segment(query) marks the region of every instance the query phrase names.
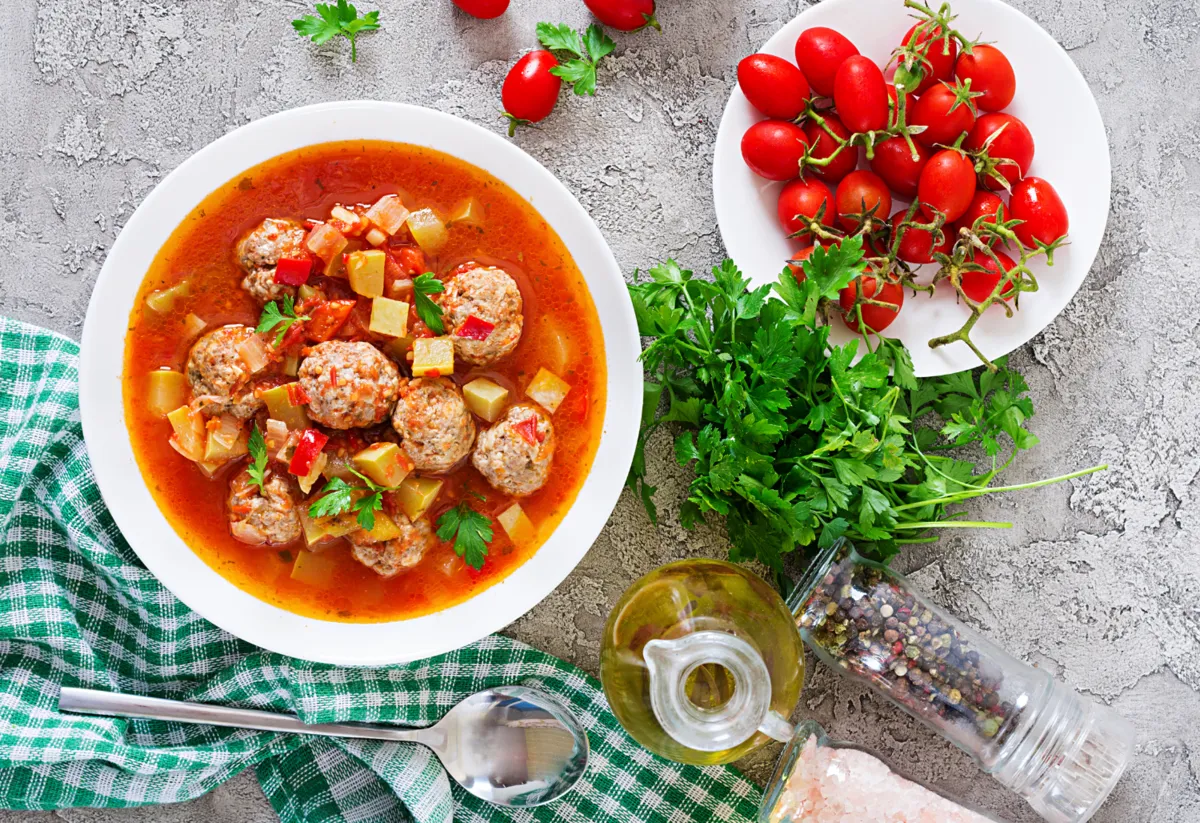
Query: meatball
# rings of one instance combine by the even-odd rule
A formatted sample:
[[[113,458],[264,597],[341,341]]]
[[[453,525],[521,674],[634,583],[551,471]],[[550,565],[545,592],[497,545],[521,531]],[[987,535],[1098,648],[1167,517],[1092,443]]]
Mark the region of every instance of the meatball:
[[[555,449],[555,437],[552,423],[542,410],[530,404],[520,404],[509,407],[493,426],[479,433],[471,463],[495,489],[514,496],[526,496],[535,492],[544,485],[548,477]],[[531,417],[537,421],[533,427],[528,423]]]
[[[235,252],[238,263],[247,273],[241,285],[252,296],[261,303],[281,299],[286,295],[295,295],[294,287],[274,282],[275,268],[281,258],[308,258],[309,254],[304,245],[306,230],[298,221],[288,219],[268,218],[246,234],[237,244]]]
[[[421,518],[412,523],[403,513],[398,513],[392,517],[401,532],[398,537],[382,542],[373,541],[368,532],[361,530],[352,533],[349,537],[354,558],[383,577],[387,578],[414,567],[421,561],[433,543],[433,533],[427,519]]]
[[[228,503],[228,514],[231,532],[238,541],[253,545],[276,545],[289,543],[299,538],[302,530],[290,479],[269,469],[265,472],[265,481],[261,487],[251,481],[249,469],[245,468],[231,479]]]
[[[218,328],[200,337],[189,352],[186,367],[186,374],[194,396],[201,403],[200,410],[208,416],[227,413],[243,419],[253,416],[263,405],[263,401],[255,396],[251,380],[255,375],[237,350],[241,345],[256,337],[254,330],[247,326],[234,324]]]
[[[402,439],[402,446],[418,470],[426,472],[444,472],[451,469],[467,456],[475,439],[476,429],[474,421],[466,406],[460,389],[447,378],[417,378],[409,381],[402,380],[398,400],[392,415],[392,425]]]
[[[298,379],[309,397],[308,414],[317,421],[336,430],[375,425],[385,420],[397,396],[400,378],[396,366],[374,346],[365,342],[328,341],[310,349],[299,370]]]
[[[474,365],[487,365],[509,355],[519,343],[523,327],[523,301],[517,284],[509,274],[500,268],[476,265],[462,270],[447,281],[439,302],[444,312],[447,332],[453,336],[456,357]],[[472,316],[495,326],[485,339],[479,340],[458,336],[457,331]]]

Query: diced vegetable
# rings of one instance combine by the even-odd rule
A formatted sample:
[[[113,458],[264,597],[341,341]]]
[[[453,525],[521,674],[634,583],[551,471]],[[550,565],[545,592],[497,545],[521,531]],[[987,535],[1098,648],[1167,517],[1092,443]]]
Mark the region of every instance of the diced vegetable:
[[[237,352],[251,373],[257,373],[270,364],[270,350],[262,338],[257,335],[252,335],[237,347]]]
[[[396,337],[403,337],[407,336],[409,304],[405,302],[383,297],[375,297],[373,301],[369,329],[373,333]]]
[[[346,236],[357,237],[367,230],[367,222],[364,218],[340,205],[335,205],[330,211],[330,223]]]
[[[306,506],[299,506],[298,511],[306,543],[313,551],[319,551],[327,547],[333,541],[349,534],[359,528],[353,513],[349,513],[335,517],[312,518],[309,514]]]
[[[319,588],[329,588],[332,584],[338,564],[336,554],[301,550],[298,554],[290,575],[293,580]]]
[[[208,433],[203,458],[203,462],[216,464],[225,462],[248,453],[248,433],[244,428],[241,421],[231,415],[226,414],[209,423]]]
[[[282,369],[285,376],[294,377],[298,376],[298,372],[300,359],[297,354],[291,353],[284,358]]]
[[[314,461],[308,474],[298,479],[298,484],[301,490],[305,494],[310,493],[313,487],[321,477],[328,460],[326,453],[321,452]]]
[[[544,348],[550,359],[548,366],[552,372],[560,374],[565,372],[576,354],[574,341],[551,315],[545,315],[541,320],[546,332],[543,338],[546,342]]]
[[[347,274],[352,289],[358,294],[373,298],[383,295],[384,284],[385,253],[377,249],[352,252],[347,256],[346,263]]]
[[[316,288],[306,284],[299,287],[297,294],[298,298],[302,301],[310,300],[321,296],[321,292]]]
[[[309,428],[309,419],[303,404],[294,403],[289,387],[294,385],[299,387],[299,383],[289,383],[262,391],[261,396],[267,407],[270,417],[283,422],[289,429],[302,430]]]
[[[185,319],[184,326],[184,333],[187,338],[193,338],[199,336],[207,327],[207,322],[194,313],[189,313]]]
[[[527,543],[536,537],[537,529],[525,513],[519,503],[513,503],[510,507],[498,515],[497,519],[511,540],[515,543]]]
[[[400,536],[401,530],[391,517],[384,513],[376,513],[374,527],[366,532],[374,542],[383,542],[394,539]]]
[[[436,337],[432,338],[416,338],[413,343],[413,355],[412,372],[415,377],[428,376],[435,377],[452,375],[454,371],[454,347],[451,337]]]
[[[380,198],[366,213],[367,220],[377,226],[389,235],[393,235],[398,232],[410,215],[410,211],[402,203],[398,195],[392,194]]]
[[[145,299],[146,307],[159,314],[166,314],[174,309],[176,301],[191,294],[191,283],[186,279],[173,286],[151,292]]]
[[[395,443],[381,442],[372,445],[356,454],[353,459],[354,466],[364,475],[380,486],[389,487],[396,487],[401,484],[413,468],[412,460]]]
[[[170,411],[179,407],[185,403],[188,387],[185,375],[176,371],[163,369],[150,372],[148,376],[147,406],[152,413],[161,416],[166,416]]]
[[[448,238],[448,234],[445,226],[439,217],[430,209],[426,208],[412,213],[407,220],[410,233],[415,241],[425,253],[435,254],[444,246]]]
[[[498,384],[485,378],[478,378],[467,383],[463,388],[463,394],[466,405],[470,410],[481,418],[491,423],[497,420],[505,408],[509,395],[509,391]]]
[[[352,457],[348,455],[335,453],[331,453],[324,469],[322,473],[327,479],[340,478],[349,482],[354,480],[353,469],[354,469]]]
[[[285,447],[289,436],[289,430],[285,423],[277,419],[269,418],[266,422],[266,431],[264,437],[264,443],[268,452],[277,452]]]
[[[182,406],[169,413],[167,417],[173,429],[173,434],[170,441],[172,447],[189,460],[199,462],[203,457],[207,434],[203,415],[187,406]]]
[[[296,286],[305,285],[312,271],[312,261],[308,258],[283,258],[278,261],[273,279],[275,283]]]
[[[544,368],[540,368],[525,391],[526,396],[535,401],[552,414],[561,404],[570,390],[571,386],[556,375]]]
[[[317,224],[309,234],[306,240],[306,247],[316,255],[327,262],[336,259],[346,247],[348,240],[337,228],[329,224]]]
[[[513,425],[513,429],[531,446],[535,446],[544,440],[544,435],[540,434],[538,430],[538,418],[534,415],[530,415],[529,417]]]
[[[365,236],[366,241],[371,245],[376,247],[381,246],[386,243],[389,238],[387,234],[381,230],[373,227],[369,230]]]
[[[383,347],[384,352],[390,357],[398,362],[404,363],[408,363],[408,355],[414,343],[414,338],[406,336],[402,336],[389,341]]]
[[[447,222],[449,224],[460,224],[477,226],[482,224],[483,220],[483,209],[474,197],[469,197],[457,206]]]
[[[401,508],[411,521],[415,521],[425,513],[436,499],[442,488],[444,482],[439,479],[411,476],[401,482],[398,495]]]
[[[211,479],[215,476],[220,469],[227,465],[227,461],[211,462],[200,461],[195,464],[196,466],[206,478]]]
[[[314,463],[328,441],[328,436],[315,429],[306,429],[302,433],[291,460],[288,472],[299,477],[307,476],[311,471]]]
[[[486,340],[494,330],[495,324],[486,321],[474,315],[469,315],[466,319],[455,332],[455,336],[462,338],[478,341]]]
[[[305,337],[315,342],[324,342],[330,340],[340,329],[345,323],[354,309],[357,301],[353,299],[327,301],[321,304],[309,314],[311,318],[305,325]]]

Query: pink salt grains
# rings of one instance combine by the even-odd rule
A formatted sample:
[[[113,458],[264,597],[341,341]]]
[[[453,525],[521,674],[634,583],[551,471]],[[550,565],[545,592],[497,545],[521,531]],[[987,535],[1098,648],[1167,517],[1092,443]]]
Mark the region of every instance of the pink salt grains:
[[[895,773],[882,761],[868,753],[853,749],[818,746],[816,737],[812,735],[807,741],[770,816],[771,823],[929,823],[992,823],[988,818],[967,809]]]

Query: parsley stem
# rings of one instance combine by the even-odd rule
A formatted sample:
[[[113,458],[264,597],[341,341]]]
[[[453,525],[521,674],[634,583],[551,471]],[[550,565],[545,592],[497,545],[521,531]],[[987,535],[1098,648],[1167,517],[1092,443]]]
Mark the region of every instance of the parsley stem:
[[[923,521],[910,523],[899,523],[892,528],[897,529],[956,528],[990,528],[1003,529],[1012,528],[1012,522],[974,521]]]
[[[951,504],[987,494],[1032,489],[1073,479],[1109,468],[1106,463],[1064,475],[1023,484],[1008,486],[983,488],[960,492],[933,499],[909,503],[894,507],[895,511],[924,507],[930,505]]]

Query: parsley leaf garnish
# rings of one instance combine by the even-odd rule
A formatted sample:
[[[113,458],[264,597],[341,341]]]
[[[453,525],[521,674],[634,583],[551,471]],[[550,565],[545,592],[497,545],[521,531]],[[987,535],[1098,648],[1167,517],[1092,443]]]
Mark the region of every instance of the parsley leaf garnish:
[[[294,308],[294,298],[290,295],[284,295],[282,311],[275,301],[271,301],[264,305],[256,331],[261,334],[279,328],[274,343],[277,348],[280,344],[284,335],[295,323],[312,319],[306,315],[296,315]]]
[[[418,316],[432,332],[437,335],[444,334],[443,311],[441,307],[432,301],[428,295],[441,293],[445,291],[444,283],[431,272],[425,272],[413,280],[415,306]]]
[[[292,21],[293,28],[302,36],[311,38],[312,42],[319,45],[324,43],[336,36],[346,37],[352,44],[352,63],[357,61],[356,40],[357,34],[363,31],[379,30],[379,11],[370,12],[360,18],[356,7],[345,0],[338,0],[337,5],[317,3],[315,7],[317,14],[304,16]]]
[[[252,462],[246,467],[251,483],[259,486],[260,491],[264,489],[265,479],[265,472],[268,462],[267,451],[264,438],[256,423],[254,423],[248,441],[248,449]]]
[[[537,24],[536,31],[539,40],[546,49],[566,53],[573,57],[564,59],[559,66],[551,69],[551,73],[572,84],[576,95],[594,95],[596,90],[596,72],[599,61],[615,49],[615,44],[597,24],[590,25],[583,36],[566,24],[555,25],[543,22]]]
[[[449,542],[453,540],[454,551],[470,566],[477,570],[483,567],[488,551],[487,545],[493,538],[493,530],[490,519],[469,506],[465,500],[438,517],[436,534],[441,541]]]
[[[313,518],[334,517],[353,510],[357,513],[356,519],[360,527],[370,532],[375,526],[375,513],[383,510],[383,493],[397,489],[380,486],[361,473],[351,469],[352,473],[363,482],[363,486],[353,486],[340,477],[331,478],[321,491],[319,497],[312,502],[309,509],[309,516]]]

